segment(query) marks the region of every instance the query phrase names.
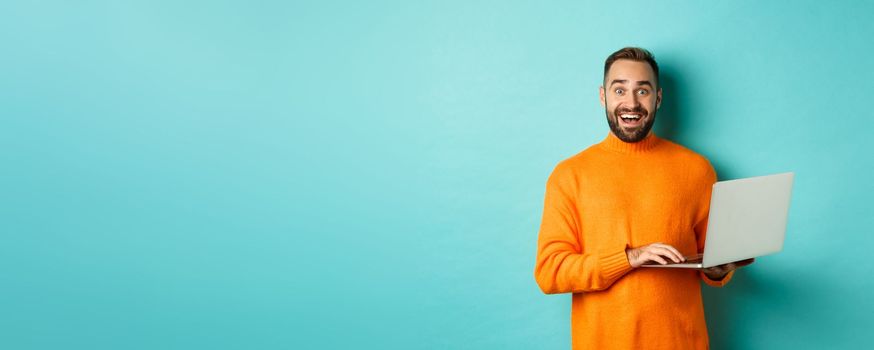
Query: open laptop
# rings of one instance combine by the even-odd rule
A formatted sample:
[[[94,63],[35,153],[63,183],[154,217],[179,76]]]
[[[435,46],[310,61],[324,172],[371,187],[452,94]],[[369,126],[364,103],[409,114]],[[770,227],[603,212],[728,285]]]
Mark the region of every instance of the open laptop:
[[[794,180],[794,172],[716,182],[712,190],[704,253],[687,257],[687,261],[676,263],[666,258],[669,264],[663,265],[657,262],[646,262],[643,267],[682,268],[706,268],[779,252],[783,247],[792,188]]]

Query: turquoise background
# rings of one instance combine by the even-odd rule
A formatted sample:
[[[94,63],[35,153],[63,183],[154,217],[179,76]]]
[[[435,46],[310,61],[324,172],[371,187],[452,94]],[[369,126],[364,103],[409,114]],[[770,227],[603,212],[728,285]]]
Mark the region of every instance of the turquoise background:
[[[723,289],[703,287],[712,345],[714,349],[859,348],[868,345],[874,311],[871,270],[874,123],[872,119],[874,32],[871,2],[777,1],[475,2],[270,2],[218,1],[60,2],[38,1],[0,3],[0,156],[3,164],[0,185],[0,349],[568,349],[570,295],[543,295],[533,279],[533,266],[546,178],[556,163],[605,138],[608,128],[597,96],[605,57],[622,46],[637,45],[653,50],[662,67],[665,99],[656,132],[709,157],[723,180],[795,170],[796,178],[785,250],[744,269]]]

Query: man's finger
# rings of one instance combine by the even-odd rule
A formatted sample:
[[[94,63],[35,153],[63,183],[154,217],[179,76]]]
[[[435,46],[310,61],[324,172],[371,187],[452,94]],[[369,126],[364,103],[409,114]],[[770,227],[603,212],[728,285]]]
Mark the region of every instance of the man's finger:
[[[705,268],[698,269],[706,273],[713,274],[722,274],[726,272],[724,268],[727,265],[718,265],[713,267]]]
[[[749,258],[751,259],[746,259],[741,261],[735,262],[736,267],[741,267],[746,266],[752,264],[755,260],[755,258]]]
[[[680,262],[685,259],[683,255],[678,251],[672,247],[668,245],[659,245],[652,248],[657,249],[663,254],[667,256],[676,262]]]
[[[678,250],[672,246],[668,245],[665,247],[668,249],[676,255],[680,260],[680,261],[684,261],[685,260],[685,256]]]
[[[652,254],[652,260],[656,261],[661,264],[664,265],[668,263],[665,259],[658,255],[654,254]]]
[[[662,243],[657,243],[653,244],[666,249],[667,249],[671,251],[681,258],[685,256],[678,250],[674,247],[673,246]]]
[[[644,261],[654,261],[664,265],[668,263],[663,258],[656,254],[650,252],[646,252],[645,255]]]
[[[663,256],[674,261],[674,262],[678,262],[681,261],[679,257],[671,251],[665,248],[661,247],[652,247],[652,253],[658,255]]]

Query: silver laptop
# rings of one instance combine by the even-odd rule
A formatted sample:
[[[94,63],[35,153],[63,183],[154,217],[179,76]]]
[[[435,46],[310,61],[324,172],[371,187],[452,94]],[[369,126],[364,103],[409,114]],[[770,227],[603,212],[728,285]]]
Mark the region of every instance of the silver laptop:
[[[706,268],[723,264],[776,253],[782,250],[784,241],[794,173],[789,172],[778,174],[718,182],[713,185],[707,229],[704,253],[687,257],[686,262],[676,263],[666,258],[669,264],[663,265],[656,262],[646,262],[643,267],[682,268]]]

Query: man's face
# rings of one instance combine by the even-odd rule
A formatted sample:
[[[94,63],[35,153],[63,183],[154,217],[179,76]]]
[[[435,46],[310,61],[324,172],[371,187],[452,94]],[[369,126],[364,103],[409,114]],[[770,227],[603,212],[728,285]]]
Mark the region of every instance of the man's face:
[[[607,120],[611,130],[618,138],[625,142],[638,142],[647,136],[655,122],[656,112],[661,102],[662,90],[657,84],[653,70],[647,62],[641,62],[623,59],[614,62],[610,68],[605,79],[604,85],[600,87],[600,102],[605,108]]]

